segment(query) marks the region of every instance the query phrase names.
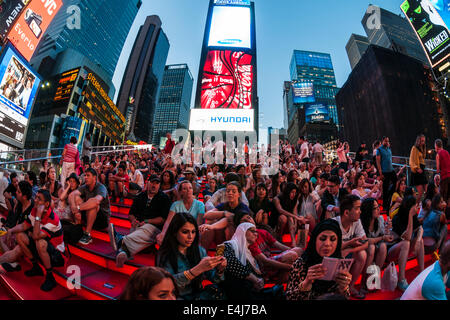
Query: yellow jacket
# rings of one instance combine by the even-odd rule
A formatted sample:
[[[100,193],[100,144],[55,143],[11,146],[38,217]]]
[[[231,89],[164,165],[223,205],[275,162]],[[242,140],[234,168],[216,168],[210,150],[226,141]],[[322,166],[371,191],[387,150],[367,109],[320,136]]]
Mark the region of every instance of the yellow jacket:
[[[417,170],[420,169],[420,164],[425,165],[425,153],[423,153],[415,146],[413,146],[410,153],[409,164],[413,173],[417,173]]]

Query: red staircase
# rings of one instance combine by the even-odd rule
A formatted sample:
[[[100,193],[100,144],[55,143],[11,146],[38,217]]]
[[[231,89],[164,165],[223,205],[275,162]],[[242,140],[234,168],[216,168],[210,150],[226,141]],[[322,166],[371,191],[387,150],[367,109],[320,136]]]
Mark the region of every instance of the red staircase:
[[[45,277],[27,278],[22,271],[0,274],[0,300],[8,300],[12,299],[23,300],[66,300],[77,299],[100,300],[111,300],[118,299],[125,286],[130,275],[138,268],[142,266],[151,266],[155,265],[156,248],[153,247],[136,255],[133,260],[127,261],[123,268],[116,268],[115,263],[115,254],[110,246],[108,233],[99,231],[92,231],[93,242],[86,246],[77,245],[69,247],[72,256],[69,260],[66,268],[55,269],[55,277],[59,285],[49,293],[44,292],[39,289]],[[126,199],[122,205],[112,199],[111,208],[112,213],[111,221],[115,226],[117,231],[123,234],[129,234],[130,223],[127,218],[131,205],[131,199]],[[366,300],[390,300],[401,297],[401,292],[397,290],[393,292],[382,292],[368,293]],[[67,266],[78,266],[81,271],[81,276],[79,288],[75,288],[66,280],[73,274],[67,273]],[[410,283],[419,272],[416,260],[411,258],[407,265],[407,279]],[[20,262],[23,271],[29,269],[31,265],[28,261],[24,260]],[[425,258],[426,266],[434,262],[429,254]],[[290,243],[290,235],[283,236],[283,242]],[[204,178],[200,181],[203,191],[207,180]],[[268,283],[266,287],[272,287],[274,283]],[[213,251],[208,254],[214,255]],[[203,194],[199,198],[203,199]]]

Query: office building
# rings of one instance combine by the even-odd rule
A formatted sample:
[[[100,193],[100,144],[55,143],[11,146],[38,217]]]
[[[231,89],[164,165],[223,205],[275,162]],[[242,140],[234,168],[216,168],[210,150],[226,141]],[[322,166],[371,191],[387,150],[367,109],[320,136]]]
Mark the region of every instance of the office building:
[[[152,143],[156,146],[161,144],[161,138],[165,138],[167,132],[171,132],[178,128],[188,128],[189,115],[193,86],[193,77],[186,63],[177,65],[169,65],[165,67],[163,79],[160,90],[158,104],[155,112]]]
[[[346,49],[348,57],[352,70],[360,60],[361,58],[364,54],[370,44],[370,43],[367,37],[355,34],[352,34],[346,46]]]
[[[162,29],[162,22],[158,16],[148,16],[145,22],[140,28],[128,61],[117,100],[117,105],[119,109],[126,117],[126,134],[131,140],[148,142],[152,142],[153,122],[159,94],[170,45],[167,37]]]
[[[433,148],[432,144],[435,139],[440,138],[447,144],[448,113],[446,107],[441,105],[438,91],[432,80],[431,70],[420,61],[398,52],[378,46],[370,45],[363,57],[351,73],[347,81],[340,90],[336,97],[341,125],[340,138],[349,142],[351,150],[356,150],[362,141],[370,146],[375,140],[379,140],[384,136],[388,136],[391,142],[393,155],[409,156],[410,148],[414,144],[416,136],[423,133],[427,138],[427,148]]]

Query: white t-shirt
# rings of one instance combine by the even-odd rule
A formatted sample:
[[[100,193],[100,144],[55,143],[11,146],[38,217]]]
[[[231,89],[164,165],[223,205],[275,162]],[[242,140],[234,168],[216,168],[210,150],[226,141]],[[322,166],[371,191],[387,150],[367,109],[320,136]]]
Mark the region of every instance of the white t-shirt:
[[[299,172],[299,178],[304,179],[308,179],[309,181],[310,176],[309,172],[306,170],[302,172],[301,173],[299,169],[298,174]]]
[[[301,145],[300,157],[301,155],[301,160],[303,160],[305,158],[309,158],[309,151],[308,144],[309,143],[305,142]]]
[[[313,146],[313,152],[316,153],[322,153],[323,151],[323,146],[321,144],[317,143]]]
[[[353,223],[350,227],[348,231],[345,231],[341,223],[341,216],[338,216],[333,218],[334,220],[338,221],[339,224],[341,229],[342,235],[342,240],[344,241],[348,241],[354,238],[362,237],[366,236],[364,229],[360,220],[357,221]]]

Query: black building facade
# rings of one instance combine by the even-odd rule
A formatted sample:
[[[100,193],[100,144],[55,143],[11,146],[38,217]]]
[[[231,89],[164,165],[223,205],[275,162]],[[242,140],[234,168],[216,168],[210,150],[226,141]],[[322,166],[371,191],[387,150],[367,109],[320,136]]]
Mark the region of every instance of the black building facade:
[[[400,156],[409,156],[410,148],[414,143],[417,135],[423,133],[427,138],[427,147],[431,148],[435,139],[440,138],[447,142],[446,126],[447,122],[446,111],[441,106],[437,90],[433,82],[431,70],[420,61],[400,53],[371,44],[351,73],[347,81],[336,96],[339,115],[341,122],[340,138],[349,142],[351,150],[356,150],[362,141],[369,145],[385,136],[390,137],[393,154]]]

